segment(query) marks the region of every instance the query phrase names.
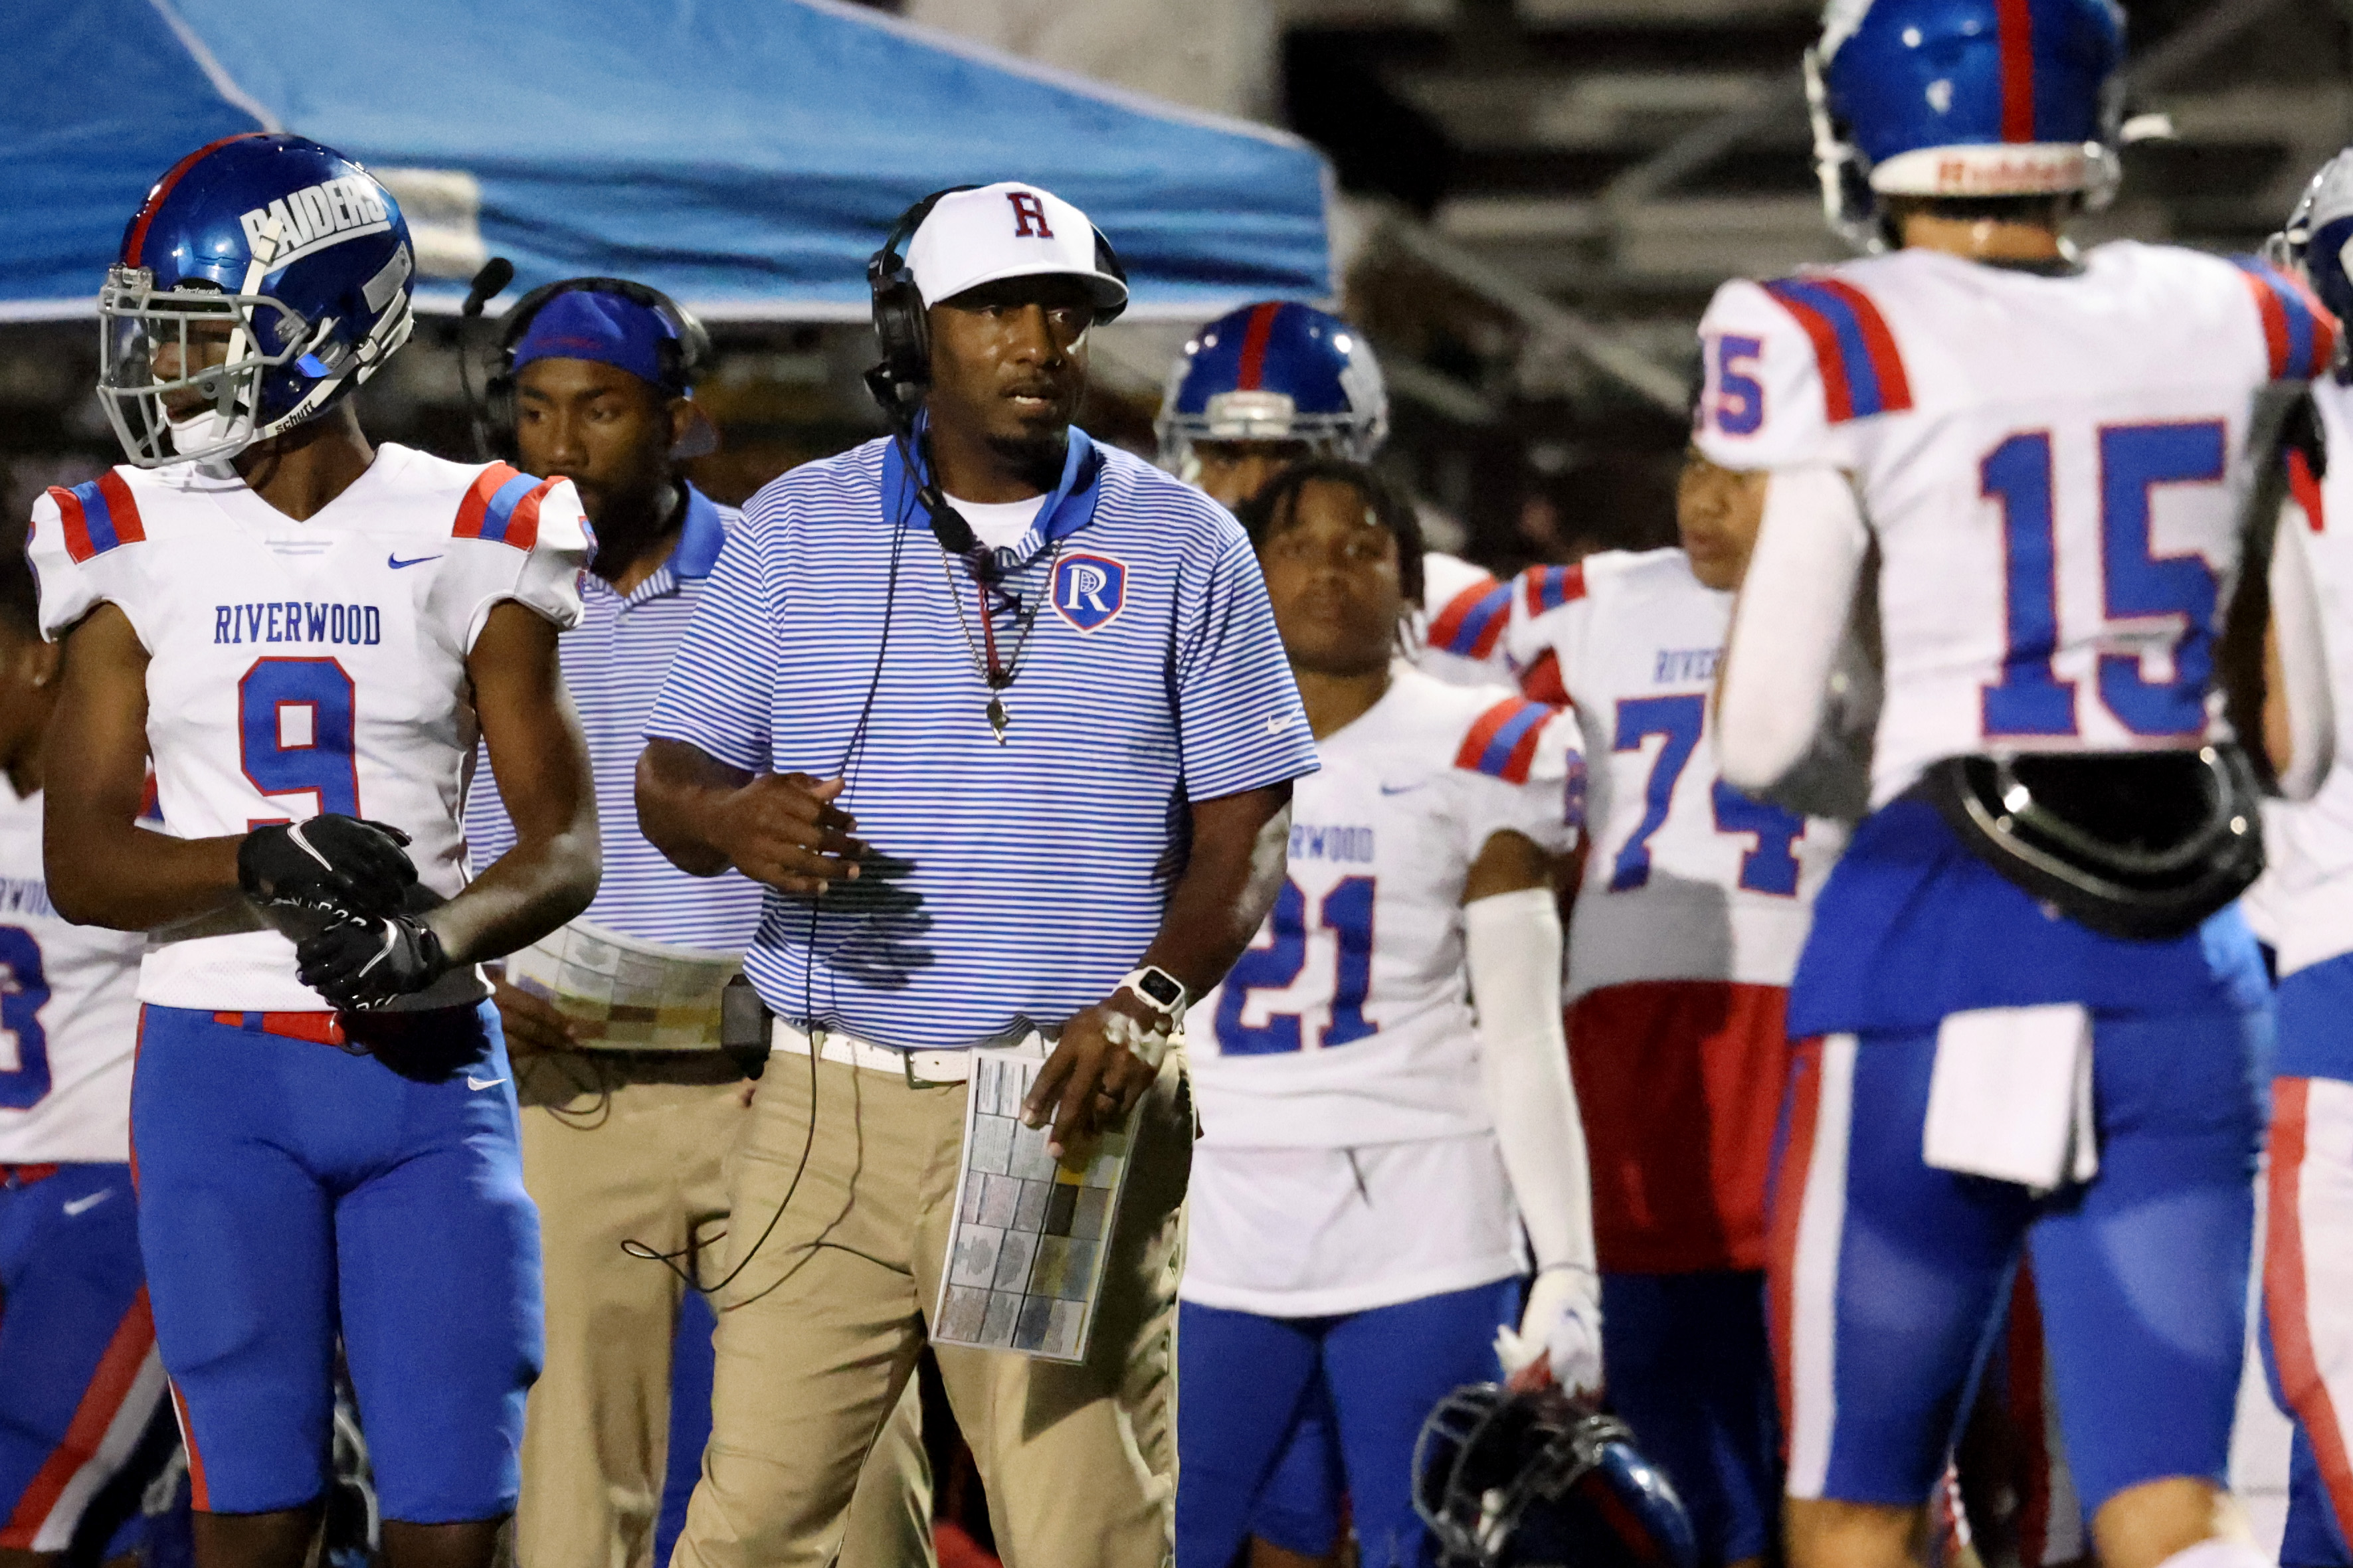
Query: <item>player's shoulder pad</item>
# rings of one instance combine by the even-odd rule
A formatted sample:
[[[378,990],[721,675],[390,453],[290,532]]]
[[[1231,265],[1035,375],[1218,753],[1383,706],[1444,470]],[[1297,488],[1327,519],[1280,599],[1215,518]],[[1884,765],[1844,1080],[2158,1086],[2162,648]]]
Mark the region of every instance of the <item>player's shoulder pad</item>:
[[[1588,590],[1585,565],[1581,563],[1568,565],[1540,565],[1527,568],[1515,582],[1523,599],[1524,611],[1531,620],[1586,597]]]
[[[2232,257],[2252,297],[2263,335],[2272,379],[2303,381],[2318,376],[2333,363],[2338,346],[2338,326],[2331,313],[2300,280],[2255,256]]]
[[[1540,755],[1566,754],[1557,739],[1573,729],[1573,722],[1560,710],[1525,698],[1490,691],[1474,694],[1490,700],[1481,706],[1464,731],[1454,758],[1454,767],[1519,785],[1540,776],[1559,776],[1556,768],[1538,768]],[[1556,742],[1547,747],[1548,734]]]
[[[44,498],[55,507],[58,518],[59,541],[67,555],[77,564],[85,563],[108,552],[146,540],[145,531],[134,494],[120,468],[111,468],[95,479],[71,487],[51,487]],[[33,521],[36,533],[40,531],[41,520],[37,505]]]
[[[522,472],[501,461],[483,466],[466,489],[457,509],[450,537],[502,543],[527,552],[538,543],[543,510],[560,488],[565,497],[572,494],[568,481],[559,478],[544,479]]]
[[[1434,553],[1425,557],[1425,610],[1429,619],[1428,645],[1465,659],[1488,660],[1503,641],[1511,618],[1512,587],[1468,563]],[[1446,570],[1440,563],[1448,563],[1461,570]]]
[[[1591,584],[1588,570],[1594,558],[1590,557],[1574,565],[1535,565],[1524,570],[1510,584],[1510,628],[1507,649],[1513,667],[1533,676],[1543,666],[1550,672],[1532,687],[1524,677],[1523,689],[1546,701],[1567,702],[1558,668],[1558,648],[1571,635],[1571,621],[1588,602]]]
[[[1824,416],[1831,425],[1911,409],[1914,400],[1905,364],[1885,315],[1862,282],[1835,269],[1810,270],[1758,283],[1756,288],[1798,327],[1809,345],[1821,385]]]

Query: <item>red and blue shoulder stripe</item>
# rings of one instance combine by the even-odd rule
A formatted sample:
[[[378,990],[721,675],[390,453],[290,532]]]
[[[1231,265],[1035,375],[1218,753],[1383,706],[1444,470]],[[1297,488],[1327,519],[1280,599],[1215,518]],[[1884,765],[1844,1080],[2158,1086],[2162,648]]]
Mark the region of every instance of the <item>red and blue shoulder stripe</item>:
[[[2337,326],[2331,313],[2300,282],[2255,257],[2232,258],[2242,273],[2254,298],[2265,342],[2272,379],[2302,381],[2316,377],[2333,364],[2337,346]]]
[[[527,552],[535,545],[541,505],[558,479],[540,479],[503,463],[492,463],[476,479],[460,505],[452,531],[452,536],[501,542]]]
[[[1913,399],[1902,357],[1883,315],[1866,293],[1842,279],[1822,275],[1779,279],[1763,284],[1764,290],[1790,313],[1811,342],[1822,380],[1827,416],[1831,424],[1911,409]]]
[[[132,490],[118,472],[111,468],[97,479],[69,489],[52,487],[47,493],[58,507],[68,553],[76,563],[85,563],[118,546],[144,541],[143,525]]]
[[[1511,588],[1490,576],[1471,584],[1453,596],[1431,622],[1428,639],[1430,646],[1466,658],[1483,659],[1491,658],[1508,626]]]
[[[1515,784],[1525,784],[1528,779],[1545,724],[1557,710],[1521,698],[1508,698],[1485,710],[1472,725],[1456,756],[1455,766]]]
[[[1518,581],[1522,587],[1527,615],[1532,618],[1586,596],[1587,588],[1581,563],[1566,566],[1535,566],[1524,572]]]

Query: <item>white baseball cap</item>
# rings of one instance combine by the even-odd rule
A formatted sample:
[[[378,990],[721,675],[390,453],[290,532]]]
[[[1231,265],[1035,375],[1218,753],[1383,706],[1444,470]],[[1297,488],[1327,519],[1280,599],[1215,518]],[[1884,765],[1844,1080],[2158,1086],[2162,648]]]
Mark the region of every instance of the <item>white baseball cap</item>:
[[[1010,181],[943,195],[915,231],[907,247],[906,261],[925,304],[943,302],[968,289],[1002,279],[1027,276],[1062,275],[1085,279],[1105,320],[1124,308],[1129,291],[1091,222],[1075,205],[1040,188]]]

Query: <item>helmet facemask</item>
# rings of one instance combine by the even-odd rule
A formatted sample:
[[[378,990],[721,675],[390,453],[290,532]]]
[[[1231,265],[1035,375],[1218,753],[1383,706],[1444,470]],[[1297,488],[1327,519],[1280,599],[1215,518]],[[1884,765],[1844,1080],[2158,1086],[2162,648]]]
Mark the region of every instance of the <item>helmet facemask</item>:
[[[131,464],[148,468],[180,462],[224,462],[250,447],[319,415],[343,393],[364,381],[406,340],[414,325],[405,289],[407,251],[406,246],[368,288],[374,310],[398,300],[359,343],[344,341],[332,314],[314,322],[268,293],[226,291],[197,282],[159,290],[149,268],[112,266],[99,299],[100,334],[100,395],[107,416]],[[291,405],[273,414],[269,406],[273,374],[295,396]]]

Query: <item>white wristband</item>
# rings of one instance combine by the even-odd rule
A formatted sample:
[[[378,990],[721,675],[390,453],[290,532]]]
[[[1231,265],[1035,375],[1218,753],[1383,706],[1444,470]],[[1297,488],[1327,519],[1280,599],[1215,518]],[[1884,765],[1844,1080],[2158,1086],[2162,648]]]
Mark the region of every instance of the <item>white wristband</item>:
[[[1156,1071],[1166,1055],[1172,1038],[1168,1020],[1165,1017],[1156,1023],[1145,1024],[1116,1007],[1107,1010],[1104,1036],[1113,1044],[1126,1048],[1146,1067]]]

